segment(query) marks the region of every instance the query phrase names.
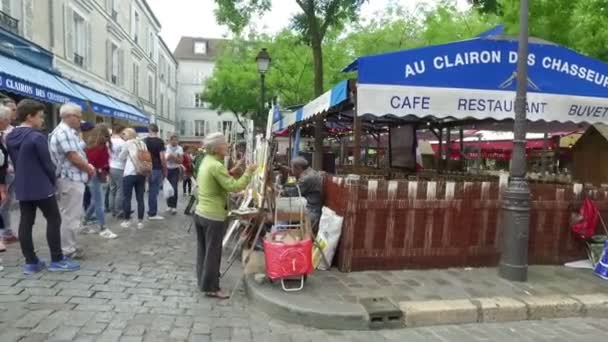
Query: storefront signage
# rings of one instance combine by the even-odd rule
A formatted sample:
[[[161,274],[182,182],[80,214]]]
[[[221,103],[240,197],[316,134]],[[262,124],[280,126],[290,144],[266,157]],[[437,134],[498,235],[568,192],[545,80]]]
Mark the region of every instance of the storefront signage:
[[[358,63],[358,115],[370,115],[379,116],[390,115],[399,116],[472,118],[483,119],[489,118],[500,119],[512,118],[515,111],[515,92],[517,80],[516,66],[517,62],[517,43],[509,40],[475,39],[466,41],[359,58]],[[548,43],[538,43],[531,41],[527,61],[529,68],[526,110],[531,120],[590,122],[608,122],[608,65],[565,48]]]
[[[52,91],[44,87],[3,74],[0,74],[0,88],[15,93],[47,102],[62,104],[68,102],[74,102],[84,107],[84,103],[80,100]]]

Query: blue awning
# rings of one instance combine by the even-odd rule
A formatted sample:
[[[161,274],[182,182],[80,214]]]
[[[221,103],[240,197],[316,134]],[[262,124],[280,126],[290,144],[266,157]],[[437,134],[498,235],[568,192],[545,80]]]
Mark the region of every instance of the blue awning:
[[[327,111],[347,101],[348,99],[348,80],[344,80],[325,93],[294,112],[283,113],[279,111],[273,114],[273,132],[279,132],[298,122],[306,120],[316,115]]]
[[[5,56],[0,55],[0,88],[13,93],[37,99],[46,102],[61,104],[68,102],[77,103],[86,109],[86,100],[85,96],[66,84],[64,79],[57,75],[38,69],[16,60]]]
[[[112,101],[116,103],[118,107],[122,110],[123,119],[125,119],[136,122],[141,123],[148,124],[150,121],[147,115],[137,108],[127,103],[121,101],[114,98],[111,98]]]
[[[101,93],[92,89],[73,82],[70,83],[74,88],[85,96],[89,101],[91,106],[91,110],[96,113],[101,115],[143,123],[148,123],[149,121],[148,117],[144,115],[133,107],[128,105],[123,102]]]

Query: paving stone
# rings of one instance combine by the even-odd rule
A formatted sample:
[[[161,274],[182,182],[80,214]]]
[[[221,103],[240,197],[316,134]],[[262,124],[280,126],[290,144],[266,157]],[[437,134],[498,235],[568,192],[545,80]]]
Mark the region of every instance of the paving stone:
[[[22,318],[15,322],[14,326],[18,328],[22,328],[31,329],[37,326],[41,321],[49,316],[53,312],[49,310],[41,310],[39,311],[32,311],[22,317]]]
[[[29,296],[27,295],[20,294],[18,295],[0,295],[0,303],[6,303],[19,302],[23,302],[29,298]]]
[[[113,300],[120,300],[125,299],[131,295],[127,293],[117,292],[108,292],[101,291],[97,292],[91,292],[94,293],[93,298],[97,298]]]
[[[55,288],[64,289],[74,289],[85,290],[89,290],[93,285],[88,283],[68,282],[59,282],[55,287]]]
[[[71,289],[62,289],[58,294],[59,296],[74,297],[79,297],[88,298],[92,296],[93,296],[94,292],[92,291],[87,290]]]
[[[56,281],[44,280],[23,280],[13,285],[17,287],[30,288],[35,288],[39,287],[44,288],[50,288],[57,284],[57,282]]]
[[[141,336],[124,336],[120,338],[120,342],[139,342],[143,341],[143,337]]]
[[[106,329],[107,325],[106,323],[90,322],[89,322],[81,328],[80,333],[85,334],[94,335],[98,335],[100,334]]]
[[[124,331],[124,335],[127,336],[142,336],[144,335],[146,331],[146,327],[141,325],[128,325]]]
[[[405,317],[405,326],[410,327],[430,325],[457,324],[477,322],[478,316],[477,308],[468,300],[437,300],[439,301],[403,302],[399,303]]]
[[[0,286],[0,295],[16,295],[23,292],[25,288],[21,288],[9,286]]]
[[[106,285],[101,285],[97,284],[99,285],[95,285],[90,288],[94,291],[113,292],[117,292],[121,293],[125,291],[126,288],[124,286]]]
[[[99,312],[110,311],[114,308],[113,307],[112,305],[104,305],[84,304],[78,304],[74,309],[74,310],[81,311],[86,311]]]
[[[50,336],[49,341],[72,341],[75,337],[80,329],[77,327],[61,326],[54,330],[54,331]]]
[[[582,303],[573,298],[570,297],[554,295],[555,296],[532,296],[519,298],[528,306],[529,318],[532,319],[544,319],[557,318],[574,317],[580,315],[583,309]]]
[[[54,296],[60,291],[59,289],[51,288],[40,288],[35,287],[31,288],[24,288],[22,294],[26,295],[35,296]]]
[[[41,334],[33,333],[35,334],[30,334],[19,341],[22,342],[40,342],[49,341],[49,335],[47,334]]]
[[[192,335],[191,335],[188,341],[191,342],[209,342],[211,341],[211,337],[210,335],[194,334]],[[262,341],[267,341],[265,340],[259,340]]]
[[[170,333],[169,337],[172,339],[186,340],[189,336],[190,334],[190,329],[184,328],[174,328]]]
[[[73,281],[76,282],[90,284],[98,284],[102,285],[108,283],[109,279],[100,277],[86,276],[79,276]]]
[[[69,300],[69,303],[81,304],[96,305],[102,305],[107,304],[109,300],[108,299],[98,298],[77,297],[74,297]]]
[[[27,302],[30,303],[36,303],[55,304],[62,304],[67,303],[70,299],[70,297],[58,296],[33,296],[28,298]]]

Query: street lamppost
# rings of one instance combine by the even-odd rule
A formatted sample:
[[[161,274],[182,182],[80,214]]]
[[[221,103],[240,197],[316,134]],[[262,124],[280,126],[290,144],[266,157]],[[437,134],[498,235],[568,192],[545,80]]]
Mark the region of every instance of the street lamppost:
[[[260,113],[263,114],[265,105],[265,75],[269,68],[271,60],[270,56],[268,53],[266,48],[262,48],[256,56],[256,61],[259,74],[260,72],[261,84],[260,109]]]
[[[514,136],[514,146],[512,155],[509,184],[503,196],[502,213],[502,231],[503,235],[501,255],[499,267],[499,275],[507,280],[516,281],[527,281],[530,203],[530,192],[526,177],[526,115],[528,38],[528,0],[520,0],[520,27],[518,49],[517,78],[517,85],[515,105]]]

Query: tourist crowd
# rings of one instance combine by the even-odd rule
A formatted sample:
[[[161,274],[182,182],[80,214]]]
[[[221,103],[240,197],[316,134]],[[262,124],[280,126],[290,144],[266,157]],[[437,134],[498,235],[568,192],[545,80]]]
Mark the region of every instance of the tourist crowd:
[[[184,193],[191,192],[191,182],[193,157],[181,147],[176,136],[172,136],[167,145],[158,135],[158,125],[149,124],[147,137],[140,139],[133,128],[117,125],[110,127],[103,123],[95,125],[82,120],[82,109],[79,104],[65,103],[59,110],[60,122],[54,130],[47,135],[42,132],[45,116],[45,105],[33,100],[25,99],[16,104],[11,98],[3,98],[0,103],[0,251],[6,251],[6,245],[19,241],[25,261],[22,271],[26,274],[33,274],[46,269],[50,271],[76,271],[81,267],[74,259],[82,259],[85,253],[78,242],[78,233],[97,234],[106,239],[113,239],[119,236],[108,227],[106,215],[111,215],[121,220],[120,227],[127,229],[133,227],[144,229],[146,206],[148,220],[165,220],[158,212],[158,199],[164,179],[173,189],[173,195],[167,198],[167,213],[174,216],[177,212],[179,178],[184,177]],[[46,220],[47,226],[46,236],[51,256],[49,265],[36,256],[32,236],[32,231],[38,208]],[[20,217],[17,234],[11,229],[10,210],[14,200],[19,201]],[[134,216],[131,207],[134,192],[137,205]],[[146,187],[149,195],[147,205],[143,202]]]

